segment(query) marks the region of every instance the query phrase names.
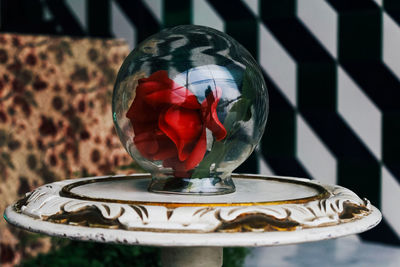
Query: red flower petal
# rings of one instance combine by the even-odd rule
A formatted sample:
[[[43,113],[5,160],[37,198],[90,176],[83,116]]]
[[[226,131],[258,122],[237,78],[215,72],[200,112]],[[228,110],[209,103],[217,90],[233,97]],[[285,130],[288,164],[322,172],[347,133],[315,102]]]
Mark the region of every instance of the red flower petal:
[[[138,81],[138,86],[136,90],[136,93],[141,95],[142,96],[156,92],[160,90],[164,90],[166,88],[170,88],[171,86],[171,84],[167,83],[163,83],[155,81],[143,81],[144,78]]]
[[[163,90],[156,91],[145,96],[145,101],[150,105],[154,107],[158,107],[161,105],[178,105],[185,108],[194,109],[199,109],[200,105],[197,100],[197,97],[186,88],[175,83],[173,83],[172,87],[168,88],[164,88]]]
[[[215,92],[213,92],[207,95],[206,99],[204,100],[202,104],[203,112],[205,119],[205,126],[212,131],[213,135],[215,136],[217,141],[219,141],[225,138],[227,133],[227,132],[223,125],[219,120],[216,110],[220,98],[221,92],[221,88],[217,87],[216,88]]]
[[[150,131],[139,134],[134,137],[134,141],[137,148],[142,155],[143,156],[149,159],[156,160],[164,160],[176,156],[176,149],[175,145],[168,137],[163,134],[158,134],[153,131]]]
[[[164,70],[160,70],[151,74],[149,77],[140,79],[140,81],[148,82],[148,81],[165,82],[169,82],[170,80],[168,76],[168,72]]]
[[[158,134],[156,139],[158,143],[159,149],[156,154],[153,155],[153,160],[164,160],[176,156],[177,152],[175,144],[163,133],[159,135]]]
[[[154,73],[147,78],[143,78],[138,81],[135,98],[128,111],[126,116],[131,122],[135,133],[134,142],[141,155],[146,158],[152,160],[163,160],[163,167],[171,167],[174,171],[175,177],[190,177],[190,170],[194,169],[203,159],[207,148],[206,128],[209,128],[218,141],[225,138],[227,133],[224,127],[218,118],[216,109],[221,95],[221,90],[218,86],[215,91],[206,96],[206,98],[200,106],[196,96],[186,88],[177,84],[168,77],[168,73],[163,70]]]
[[[205,128],[204,127],[201,135],[191,153],[185,162],[185,170],[190,170],[197,166],[203,159],[205,154],[207,145],[206,132]]]
[[[141,97],[137,94],[126,115],[126,117],[130,119],[134,127],[136,122],[141,122],[146,123],[153,122],[157,123],[159,112],[159,111],[155,109],[151,106],[144,102],[142,97]]]
[[[189,178],[191,175],[188,170],[185,170],[185,166],[184,162],[178,161],[180,160],[176,157],[172,157],[174,158],[170,158],[163,161],[163,166],[167,168],[173,168],[174,170],[174,177],[183,178]]]
[[[202,122],[200,116],[200,112],[196,110],[187,109],[176,106],[172,106],[165,112],[163,112],[160,116],[158,125],[161,131],[162,131],[175,143],[178,153],[178,158],[182,161],[186,160],[189,155],[202,132]]]
[[[170,167],[174,169],[174,176],[179,177],[186,178],[192,175],[188,172],[196,167],[203,159],[206,151],[206,132],[204,127],[201,135],[192,151],[188,157],[185,161],[181,161],[176,157],[169,158],[163,161],[163,167]]]
[[[152,132],[145,132],[141,134],[137,134],[134,138],[134,142],[137,148],[142,155],[147,158],[152,158],[155,153],[159,150],[158,142],[156,141]]]

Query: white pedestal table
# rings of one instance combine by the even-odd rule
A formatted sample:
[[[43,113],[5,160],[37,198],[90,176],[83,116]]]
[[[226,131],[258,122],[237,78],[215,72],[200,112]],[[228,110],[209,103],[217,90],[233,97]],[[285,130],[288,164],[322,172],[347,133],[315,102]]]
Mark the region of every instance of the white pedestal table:
[[[157,246],[162,247],[162,262],[164,266],[220,266],[222,262],[222,247],[246,247],[271,246],[300,243],[328,239],[363,232],[377,225],[381,219],[381,213],[365,199],[360,198],[350,190],[336,185],[325,185],[307,179],[256,175],[234,175],[233,179],[236,186],[236,192],[230,194],[204,196],[149,193],[147,189],[151,177],[145,173],[126,176],[117,176],[97,177],[66,180],[44,185],[29,193],[25,197],[6,209],[4,216],[8,222],[18,227],[35,232],[78,240],[136,245]]]

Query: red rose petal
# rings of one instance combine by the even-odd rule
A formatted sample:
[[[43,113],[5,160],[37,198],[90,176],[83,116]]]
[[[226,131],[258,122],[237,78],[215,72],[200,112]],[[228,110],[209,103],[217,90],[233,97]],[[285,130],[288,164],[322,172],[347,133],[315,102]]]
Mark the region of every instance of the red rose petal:
[[[158,127],[157,123],[142,123],[136,122],[135,124],[134,131],[135,135],[138,135],[144,133],[151,133],[155,130],[153,129],[157,129]]]
[[[161,148],[157,153],[153,155],[153,159],[156,160],[164,160],[173,157],[175,157],[177,153],[177,150],[175,145],[163,132],[162,135],[160,134],[157,135],[156,139],[158,143],[159,148]]]
[[[216,109],[221,95],[221,90],[218,86],[216,90],[208,95],[200,106],[196,96],[186,88],[179,85],[169,78],[167,71],[162,70],[154,73],[147,78],[143,78],[138,81],[135,98],[128,111],[126,116],[131,122],[135,133],[134,142],[142,156],[151,160],[163,160],[163,167],[171,167],[174,171],[175,177],[190,177],[190,170],[194,169],[203,159],[207,148],[206,128],[209,128],[218,141],[225,138],[227,133],[221,122],[219,121]]]
[[[159,114],[159,111],[155,109],[151,106],[145,103],[142,98],[137,95],[134,100],[126,115],[126,117],[130,119],[133,122],[142,122],[147,123],[151,121],[157,122]]]
[[[203,101],[202,106],[205,118],[205,126],[212,131],[213,135],[215,136],[217,141],[219,141],[225,138],[227,134],[227,132],[223,125],[219,120],[216,110],[219,101],[220,99],[221,91],[222,90],[218,87],[217,86],[215,92],[213,92],[207,95],[206,99]]]
[[[158,142],[156,141],[152,132],[145,132],[141,134],[137,134],[134,138],[134,142],[137,148],[142,155],[147,158],[152,158],[155,153],[159,150]]]
[[[168,76],[168,72],[164,70],[160,70],[151,74],[149,77],[140,79],[139,81],[147,82],[150,81],[154,81],[160,83],[167,82],[171,81],[170,80]]]
[[[192,151],[188,157],[185,161],[181,161],[175,157],[164,160],[163,165],[165,167],[172,167],[174,170],[174,177],[190,177],[189,171],[196,167],[203,159],[206,151],[206,133],[205,128]]]
[[[136,94],[135,99],[137,98],[141,100],[148,94],[150,94],[157,91],[164,90],[171,88],[173,88],[174,84],[174,82],[170,79],[169,79],[167,71],[163,70],[154,73],[147,78],[142,78],[138,80],[138,84],[136,88]]]
[[[174,158],[170,158],[163,161],[163,166],[167,168],[173,168],[174,170],[174,176],[180,178],[188,178],[192,175],[187,171],[189,170],[185,170],[185,163],[180,161],[177,157],[172,157]]]
[[[149,159],[156,160],[164,160],[173,157],[177,154],[175,145],[168,137],[163,134],[162,135],[158,134],[153,131],[149,131],[135,136],[134,139],[135,144],[140,153],[145,157]]]
[[[185,108],[194,109],[199,109],[200,105],[197,100],[196,96],[184,87],[174,84],[174,88],[165,88],[168,90],[162,90],[154,92],[145,96],[145,102],[154,107],[158,107],[161,105],[178,105]]]
[[[206,132],[205,128],[204,128],[201,135],[191,153],[185,162],[185,171],[190,170],[197,166],[203,159],[205,154],[207,145]]]
[[[178,152],[178,156],[181,161],[184,161],[188,157],[192,150],[194,145],[201,134],[202,130],[202,123],[199,111],[173,106],[166,111],[161,114],[159,120],[159,127],[175,144],[177,148]]]
[[[165,90],[165,88],[169,88],[172,86],[169,84],[167,84],[154,81],[143,81],[143,79],[140,79],[136,90],[136,93],[143,96],[156,92],[160,90]]]

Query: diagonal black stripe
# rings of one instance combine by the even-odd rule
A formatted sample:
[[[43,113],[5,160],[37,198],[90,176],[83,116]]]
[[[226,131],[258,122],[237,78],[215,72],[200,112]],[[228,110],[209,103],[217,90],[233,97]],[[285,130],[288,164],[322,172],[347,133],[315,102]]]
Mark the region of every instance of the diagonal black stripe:
[[[275,19],[292,18],[296,16],[296,0],[281,0],[277,1],[273,0],[265,0],[263,1],[259,1],[260,8],[259,8],[261,16],[265,19]]]
[[[387,14],[389,14],[391,18],[393,18],[400,27],[400,1],[396,0],[384,0],[383,2],[383,6]]]
[[[172,27],[180,25],[191,24],[192,2],[193,1],[181,0],[164,0],[164,27]]]
[[[333,7],[340,12],[350,12],[363,10],[365,11],[369,11],[374,9],[378,7],[376,3],[372,1],[368,0],[354,0],[350,1],[346,0],[325,0]]]
[[[107,37],[107,38],[111,37],[110,22],[111,13],[110,8],[110,0],[87,0],[87,6],[88,28],[88,32],[89,36],[102,37]]]
[[[336,63],[332,58],[311,34],[304,27],[297,19],[266,19],[262,21],[297,62],[298,96],[298,103],[299,112],[321,140],[334,155],[338,163],[338,182],[363,196],[367,196],[375,204],[380,205],[380,168],[379,163],[360,140],[335,111],[336,103]]]
[[[330,57],[323,61],[305,62],[300,62],[297,67],[297,103],[299,108],[303,110],[317,113],[324,112],[335,112],[337,104],[336,81],[337,76],[336,71],[337,67],[335,62]]]
[[[40,0],[0,0],[0,30],[4,32],[26,33],[43,34],[57,34],[56,28],[56,24],[51,21],[45,21],[43,18],[43,8],[42,4]]]
[[[230,0],[228,6],[225,1],[215,1],[207,0],[225,21],[225,32],[241,43],[253,56],[253,57],[257,58],[258,54],[258,24],[257,20],[249,9],[242,1],[238,0]]]
[[[271,169],[278,175],[299,177],[308,178],[312,178],[295,156],[296,150],[296,112],[291,105],[272,81],[268,75],[264,73],[264,77],[268,89],[270,101],[270,110],[266,129],[261,142],[261,150],[264,157]]]
[[[388,168],[396,175],[398,180],[400,180],[400,157],[398,152],[400,148],[400,142],[398,137],[400,133],[400,104],[394,99],[399,99],[400,95],[400,85],[399,81],[381,61],[382,17],[382,11],[374,2],[357,0],[358,1],[330,0],[328,2],[335,8],[339,16],[339,61],[343,67],[374,103],[378,106],[382,113],[383,123],[382,128],[383,140],[382,144],[383,160]],[[383,241],[394,244],[400,244],[400,240],[384,219],[379,226],[368,232],[361,234],[364,239],[376,241]],[[385,9],[390,10],[391,16],[396,18],[399,10],[400,5],[389,0],[384,3]],[[354,172],[354,175],[358,175],[369,174],[370,165],[359,162],[358,164],[367,168],[364,172]],[[341,168],[351,170],[356,163],[349,163]],[[365,188],[372,187],[368,181],[358,185]],[[380,183],[377,186],[380,192]],[[354,183],[355,188],[358,183]]]
[[[396,245],[400,245],[400,239],[396,233],[389,225],[385,218],[383,217],[382,221],[377,226],[372,229],[360,234],[361,238],[365,240],[371,241],[382,242],[382,240],[389,244]]]
[[[63,34],[66,34],[74,36],[84,36],[85,32],[79,22],[65,3],[64,0],[46,0],[46,3],[49,9],[53,15],[54,16],[54,20],[62,27]]]
[[[252,173],[256,174],[259,173],[259,167],[257,154],[254,150],[253,152],[246,161],[241,164],[238,168],[233,171],[236,173]]]
[[[294,59],[298,62],[310,62],[314,63],[318,61],[324,63],[331,60],[329,53],[321,46],[319,44],[313,36],[296,17],[296,5],[295,1],[287,0],[283,1],[260,1],[261,9],[261,18],[263,22],[268,28],[281,42],[285,44],[285,48]],[[274,15],[269,15],[270,11],[262,12],[269,9],[276,10],[288,10],[283,16]],[[275,11],[278,14],[283,12]]]
[[[339,30],[338,34],[339,38],[338,43],[338,56],[340,61],[356,61],[379,60],[381,56],[381,11],[378,7],[372,10],[338,13],[339,17]]]
[[[400,153],[398,153],[400,150],[400,126],[400,103],[396,100],[400,99],[400,83],[382,62],[365,62],[361,64],[353,63],[342,63],[343,67],[366,94],[373,103],[380,109],[382,116],[382,157],[383,161],[387,166],[395,175],[398,181],[400,182]]]
[[[115,0],[119,5],[124,13],[127,17],[136,27],[137,36],[137,41],[140,42],[147,38],[151,35],[154,34],[160,30],[161,26],[151,12],[147,8],[140,0],[132,0],[128,1],[120,0]]]
[[[400,98],[400,82],[381,61],[382,14],[381,10],[376,4],[371,1],[345,1],[342,0],[338,1],[328,1],[336,10],[339,16],[339,61],[342,66],[363,90],[375,103],[381,110],[399,110],[400,104],[393,99]],[[352,7],[349,12],[348,6]]]
[[[296,177],[303,178],[314,179],[304,168],[302,165],[296,158],[292,157],[286,158],[271,156],[265,156],[264,158],[271,169],[276,175],[285,176]]]
[[[302,23],[295,18],[279,19],[274,19],[262,18],[262,20],[267,27],[280,42],[284,44],[285,48],[290,54],[297,62],[314,62],[318,61],[323,62],[329,60],[330,56],[323,47],[321,47],[314,37],[307,30]]]
[[[229,5],[227,5],[225,1],[213,0],[207,0],[210,5],[212,5],[219,14],[222,17],[227,21],[234,21],[234,20],[238,21],[250,20],[254,19],[252,12],[248,8],[241,0],[231,0],[229,1]]]
[[[395,175],[399,182],[400,180],[400,144],[400,138],[398,138],[400,131],[400,103],[396,100],[400,98],[400,82],[381,60],[382,17],[382,11],[376,4],[371,1],[363,1],[359,4],[349,1],[328,1],[337,10],[339,17],[339,61],[341,65],[369,98],[380,110],[382,114],[382,149],[383,161]],[[395,5],[389,1],[385,3],[395,9]]]
[[[272,156],[286,158],[294,157],[296,152],[296,111],[271,80],[267,73],[264,76],[269,94],[270,109],[266,128],[262,142],[262,151],[265,156]]]
[[[346,71],[368,96],[383,112],[388,111],[400,110],[400,103],[396,100],[400,99],[400,82],[383,63],[375,61],[359,62],[355,63],[345,61],[340,63]]]
[[[386,112],[383,117],[382,142],[383,161],[387,167],[395,176],[398,182],[400,183],[400,143],[399,139],[400,133],[400,109],[396,110],[398,111]]]

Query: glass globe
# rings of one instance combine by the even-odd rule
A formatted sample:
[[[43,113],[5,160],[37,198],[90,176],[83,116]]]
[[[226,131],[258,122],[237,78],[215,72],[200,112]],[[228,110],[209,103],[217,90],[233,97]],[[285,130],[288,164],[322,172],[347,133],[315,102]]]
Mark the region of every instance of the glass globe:
[[[221,194],[234,192],[235,188],[230,175],[252,152],[258,143],[264,131],[268,113],[268,96],[266,86],[259,67],[248,51],[236,41],[226,34],[207,27],[187,25],[164,30],[150,37],[137,46],[125,60],[118,74],[113,94],[112,106],[113,118],[116,130],[123,145],[131,156],[146,170],[152,174],[152,181],[148,190],[154,192],[189,194]]]

